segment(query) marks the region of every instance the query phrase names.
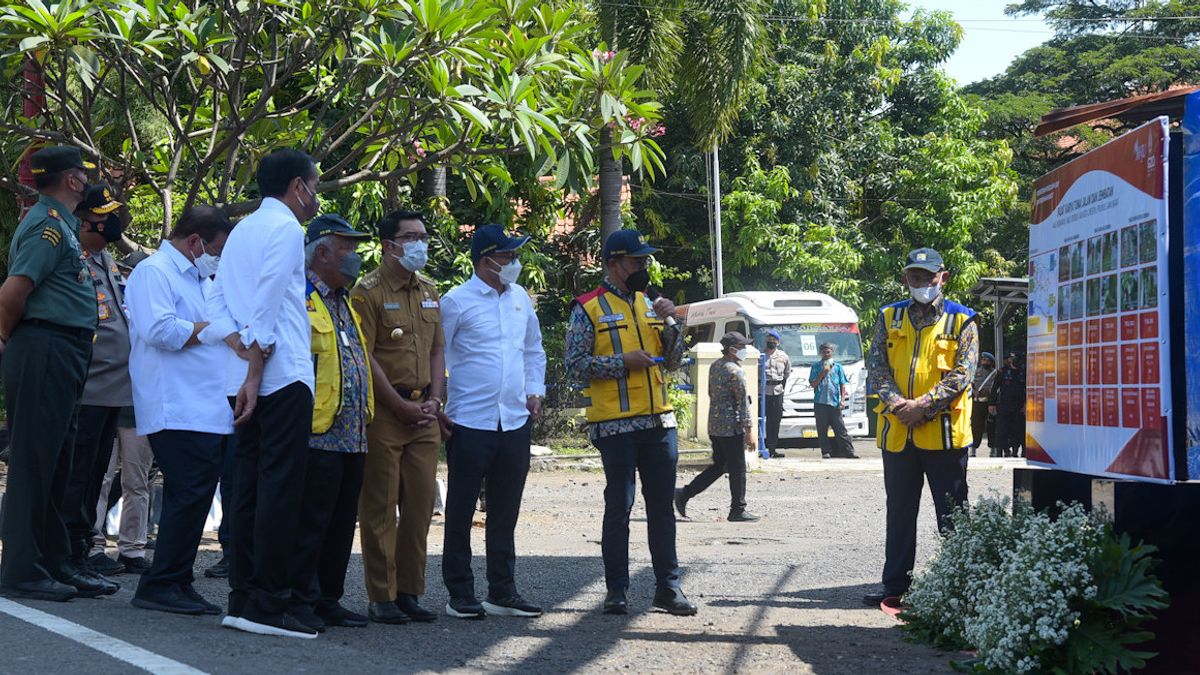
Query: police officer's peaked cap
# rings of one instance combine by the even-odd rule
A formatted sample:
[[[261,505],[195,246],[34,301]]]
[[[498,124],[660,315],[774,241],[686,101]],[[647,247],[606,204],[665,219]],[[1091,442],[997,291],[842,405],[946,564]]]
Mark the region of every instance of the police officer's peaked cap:
[[[494,253],[514,252],[530,240],[530,236],[508,236],[500,224],[488,224],[480,227],[474,232],[471,244],[471,257],[473,262],[477,262],[481,257]]]
[[[323,214],[310,221],[306,233],[305,243],[309,244],[325,236],[332,235],[352,239],[360,239],[364,240],[372,238],[370,234],[355,229],[341,216],[337,214]]]
[[[90,211],[97,215],[110,215],[121,207],[122,203],[114,198],[108,185],[100,183],[88,187],[84,194],[78,209]]]
[[[635,230],[619,230],[609,235],[603,247],[603,257],[606,261],[612,258],[620,256],[627,256],[642,257],[661,252],[662,250],[649,245],[643,235]]]
[[[31,172],[36,175],[55,174],[73,168],[84,170],[97,168],[95,164],[83,160],[80,149],[73,146],[51,146],[39,150],[30,155]]]
[[[931,248],[919,248],[910,252],[907,257],[904,270],[913,269],[923,269],[930,272],[935,273],[939,272],[944,269],[944,261],[940,253]]]

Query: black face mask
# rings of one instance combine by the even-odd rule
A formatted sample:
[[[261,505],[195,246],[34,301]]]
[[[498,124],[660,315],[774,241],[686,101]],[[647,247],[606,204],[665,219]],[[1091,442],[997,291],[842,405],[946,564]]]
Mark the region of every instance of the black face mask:
[[[643,269],[631,273],[625,280],[625,284],[630,292],[644,292],[650,282],[650,278],[648,270]]]
[[[95,224],[91,225],[90,230],[99,233],[104,239],[106,243],[113,243],[119,240],[122,236],[124,227],[117,215],[113,214],[108,217],[101,230]]]

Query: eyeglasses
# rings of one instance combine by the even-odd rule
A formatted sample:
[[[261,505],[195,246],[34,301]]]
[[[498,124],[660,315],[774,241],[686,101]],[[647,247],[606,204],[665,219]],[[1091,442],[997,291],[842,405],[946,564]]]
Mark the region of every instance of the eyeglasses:
[[[494,253],[487,255],[496,262],[502,264],[512,263],[516,258],[516,252],[502,252],[500,253]]]
[[[404,233],[406,234],[396,236],[391,239],[392,242],[401,244],[419,242],[428,242],[430,236],[426,233]]]
[[[635,269],[646,269],[649,265],[649,256],[626,256],[624,260],[630,261]]]

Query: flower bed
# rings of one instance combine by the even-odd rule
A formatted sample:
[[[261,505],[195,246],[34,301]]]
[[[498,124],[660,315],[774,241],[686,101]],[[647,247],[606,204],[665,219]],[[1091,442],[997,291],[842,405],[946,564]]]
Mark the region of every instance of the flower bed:
[[[1135,648],[1154,636],[1142,628],[1155,610],[1167,607],[1167,594],[1151,572],[1153,546],[1132,546],[1127,535],[1117,535],[1103,518],[1076,505],[1064,508],[1054,518],[1019,502],[1010,510],[1008,500],[984,498],[969,509],[958,509],[953,516],[954,530],[944,538],[939,552],[922,575],[917,576],[904,600],[908,607],[901,617],[911,638],[945,649],[975,650],[973,659],[954,664],[962,670],[986,673],[1112,673],[1144,667],[1153,654]]]

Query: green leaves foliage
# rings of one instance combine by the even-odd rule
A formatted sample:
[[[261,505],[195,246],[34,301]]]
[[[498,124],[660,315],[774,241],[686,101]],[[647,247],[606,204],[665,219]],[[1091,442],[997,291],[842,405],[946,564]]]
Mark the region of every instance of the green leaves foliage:
[[[101,163],[109,179],[128,189],[157,195],[164,206],[162,228],[168,228],[176,214],[173,195],[183,193],[185,207],[197,202],[228,204],[234,214],[247,212],[256,196],[252,167],[272,149],[288,146],[305,148],[321,163],[321,191],[341,190],[363,182],[410,183],[428,167],[445,166],[466,183],[473,197],[487,201],[512,183],[503,158],[526,155],[544,158],[537,166],[567,186],[584,189],[591,181],[594,132],[607,124],[617,128],[622,143],[610,150],[649,172],[662,171],[661,151],[646,132],[630,134],[629,119],[658,120],[655,95],[638,84],[642,69],[629,67],[624,57],[601,64],[592,58],[578,7],[566,0],[347,0],[331,3],[294,0],[263,2],[156,0],[65,0],[48,4],[36,1],[0,7],[0,66],[6,75],[0,89],[11,104],[0,115],[0,129],[24,139],[76,144]],[[37,119],[21,119],[22,69],[30,57],[43,67],[47,108]],[[3,159],[14,169],[22,147]],[[3,185],[16,189],[12,175]]]

